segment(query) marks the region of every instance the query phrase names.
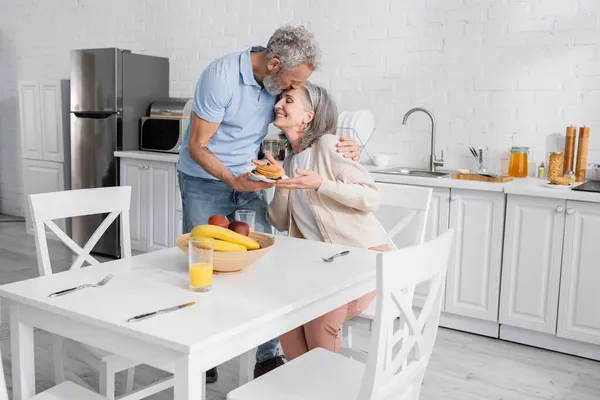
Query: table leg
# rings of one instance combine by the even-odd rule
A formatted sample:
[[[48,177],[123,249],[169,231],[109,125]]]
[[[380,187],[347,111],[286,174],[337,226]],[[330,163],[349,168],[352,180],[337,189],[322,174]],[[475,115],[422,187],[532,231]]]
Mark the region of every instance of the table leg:
[[[18,304],[11,302],[10,307],[10,323],[11,345],[12,370],[13,388],[13,396],[14,400],[25,400],[35,396],[35,375],[34,352],[34,336],[33,327],[20,321],[20,312]]]
[[[202,371],[198,366],[193,356],[188,355],[175,360],[174,366],[174,400],[205,400],[206,396],[205,371]]]

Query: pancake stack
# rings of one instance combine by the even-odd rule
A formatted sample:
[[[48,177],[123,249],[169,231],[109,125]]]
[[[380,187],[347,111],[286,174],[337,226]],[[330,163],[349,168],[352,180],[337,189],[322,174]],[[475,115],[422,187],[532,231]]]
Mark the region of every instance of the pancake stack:
[[[277,180],[275,179],[280,179],[282,175],[282,171],[280,167],[273,165],[269,164],[267,165],[257,165],[255,170],[254,172],[255,174],[264,176],[265,178],[272,179]]]

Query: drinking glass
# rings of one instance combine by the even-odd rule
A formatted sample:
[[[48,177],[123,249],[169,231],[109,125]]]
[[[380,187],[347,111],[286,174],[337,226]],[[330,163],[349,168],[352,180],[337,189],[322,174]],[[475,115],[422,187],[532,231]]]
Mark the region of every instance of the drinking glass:
[[[250,232],[254,232],[255,228],[255,223],[256,215],[255,211],[251,210],[237,210],[239,211],[235,211],[235,220],[238,221],[247,223],[250,229]]]
[[[213,265],[214,241],[212,238],[198,237],[191,237],[189,240],[189,289],[194,292],[205,292],[210,291],[212,287]]]

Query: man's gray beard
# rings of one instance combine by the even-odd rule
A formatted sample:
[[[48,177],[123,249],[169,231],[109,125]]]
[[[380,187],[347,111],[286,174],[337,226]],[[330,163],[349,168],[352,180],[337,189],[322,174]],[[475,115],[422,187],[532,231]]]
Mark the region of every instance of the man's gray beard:
[[[274,95],[279,95],[282,91],[278,84],[275,81],[271,76],[265,76],[263,79],[263,84],[264,88],[269,94]]]

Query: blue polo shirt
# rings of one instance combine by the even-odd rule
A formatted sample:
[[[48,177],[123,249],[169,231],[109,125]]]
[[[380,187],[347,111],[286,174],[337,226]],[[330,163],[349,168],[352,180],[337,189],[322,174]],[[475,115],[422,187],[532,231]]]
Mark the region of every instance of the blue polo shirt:
[[[198,81],[193,99],[192,113],[209,122],[220,123],[219,128],[211,139],[208,146],[211,151],[235,176],[245,173],[253,158],[257,157],[259,146],[267,133],[268,125],[274,121],[274,107],[277,96],[271,95],[256,82],[253,74],[250,56],[250,51],[261,51],[265,48],[255,47],[242,52],[230,54],[214,61],[203,71]],[[190,123],[184,136],[179,159],[178,170],[188,175],[210,179],[217,179],[205,171],[189,156],[188,143],[191,127]]]

